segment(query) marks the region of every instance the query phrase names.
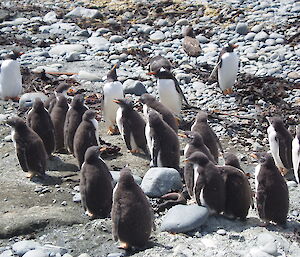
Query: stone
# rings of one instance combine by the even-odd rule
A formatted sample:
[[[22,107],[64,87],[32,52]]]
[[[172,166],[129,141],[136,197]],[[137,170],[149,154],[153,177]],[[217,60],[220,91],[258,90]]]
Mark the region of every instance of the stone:
[[[126,255],[123,253],[111,253],[106,256],[108,257],[122,257]]]
[[[252,257],[269,257],[273,256],[271,255],[267,253],[266,253],[260,249],[256,247],[255,247],[251,249],[250,248],[249,254],[246,256],[249,257],[247,256]]]
[[[43,21],[47,23],[52,23],[57,22],[57,15],[54,11],[50,11],[52,12],[48,12],[43,18]]]
[[[191,80],[192,76],[190,74],[186,73],[177,73],[179,74],[175,74],[177,75],[175,76],[178,81],[179,81],[183,80],[185,83],[189,83]]]
[[[295,181],[291,180],[292,181],[287,181],[287,186],[290,188],[297,187],[297,183]]]
[[[277,246],[275,242],[270,242],[268,243],[264,244],[266,245],[260,246],[260,248],[261,250],[266,253],[274,256],[277,256],[278,251],[277,250]]]
[[[7,250],[3,251],[0,255],[0,257],[10,257],[14,256],[13,252],[11,251],[13,250]]]
[[[199,42],[204,44],[209,42],[209,38],[208,40],[205,36],[201,35],[197,35],[196,38]]]
[[[268,34],[264,31],[261,31],[255,35],[254,40],[255,41],[264,41],[268,38]]]
[[[295,71],[290,72],[288,73],[288,77],[291,79],[299,79],[300,77],[300,73]]]
[[[69,251],[65,248],[61,247],[48,244],[43,245],[45,246],[39,247],[36,249],[41,250],[44,252],[48,253],[49,256],[54,256],[52,255],[58,254],[63,255],[67,253]]]
[[[63,257],[73,257],[71,254],[67,253],[62,256]]]
[[[80,55],[78,53],[75,52],[67,54],[66,59],[67,62],[79,61],[80,59]]]
[[[65,15],[65,17],[69,17],[74,16],[85,18],[101,18],[102,16],[100,12],[98,10],[94,9],[89,9],[82,7],[77,7]]]
[[[123,41],[125,39],[121,36],[117,35],[112,35],[109,40],[110,42],[114,43],[118,43]]]
[[[22,240],[24,241],[20,241],[13,244],[12,247],[13,252],[19,256],[22,256],[27,252],[31,250],[34,250],[41,246],[39,243],[32,240]]]
[[[55,55],[59,55],[61,56],[66,54],[67,53],[74,53],[72,52],[79,53],[84,53],[85,51],[85,47],[83,45],[79,44],[59,44],[61,45],[57,45],[50,49],[49,53],[51,56]]]
[[[152,197],[160,197],[165,194],[173,191],[177,191],[181,189],[182,188],[182,184],[181,179],[179,172],[175,169],[171,168],[160,167],[156,167],[154,168],[150,168],[146,173],[142,181],[141,186],[141,187],[147,196]]]
[[[24,257],[49,257],[49,254],[46,252],[42,250],[38,249],[36,250],[31,250],[27,252],[22,256]]]
[[[258,24],[258,25],[253,26],[251,29],[252,32],[257,33],[261,31],[263,27],[263,25],[262,24]]]
[[[137,96],[141,96],[142,94],[147,93],[146,87],[145,86],[142,82],[130,79],[127,79],[123,84],[123,89],[125,94],[133,94]]]
[[[92,81],[101,81],[101,78],[96,74],[85,71],[79,71],[78,74],[78,78],[83,80]]]
[[[184,26],[189,25],[189,21],[187,19],[184,18],[180,19],[174,24],[180,26]]]
[[[106,38],[102,37],[91,37],[87,39],[88,43],[91,47],[96,49],[97,50],[104,51],[108,51],[110,46],[110,43]]]
[[[238,23],[235,29],[235,33],[236,32],[241,35],[246,35],[249,31],[248,25],[245,23]]]
[[[19,107],[20,109],[25,108],[31,107],[33,105],[34,101],[36,98],[40,98],[44,103],[48,98],[44,93],[40,92],[33,92],[31,93],[26,93],[21,96],[19,100]]]
[[[197,95],[201,95],[205,90],[206,89],[206,85],[202,82],[198,81],[194,81],[192,85],[193,87],[196,91]]]
[[[78,201],[80,204],[81,200],[81,194],[80,193],[76,193],[76,195],[75,193],[72,199],[74,200],[72,201],[77,203]]]
[[[249,40],[249,41],[253,40],[256,34],[257,33],[251,32],[250,32],[245,36],[245,40]]]
[[[78,256],[79,257],[90,257],[90,255],[86,253],[83,253]]]
[[[112,176],[114,185],[116,185],[118,183],[120,176],[120,172],[116,171],[110,171],[110,172]],[[142,182],[142,178],[136,175],[133,175],[134,181],[135,179],[136,184],[140,185]]]
[[[217,231],[217,235],[218,234],[223,236],[224,235],[226,235],[226,230],[222,229],[218,229]]]
[[[174,233],[183,233],[195,230],[205,223],[209,215],[209,212],[207,208],[195,204],[193,205],[177,205],[171,208],[162,219],[160,230],[169,232]]]
[[[155,31],[154,33],[150,35],[150,40],[155,43],[158,43],[164,40],[165,38],[165,34],[161,31]]]

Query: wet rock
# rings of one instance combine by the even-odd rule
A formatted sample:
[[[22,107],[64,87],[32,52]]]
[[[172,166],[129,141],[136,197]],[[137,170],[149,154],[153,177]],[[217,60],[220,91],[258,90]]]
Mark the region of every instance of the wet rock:
[[[69,17],[74,16],[85,18],[101,18],[102,16],[100,12],[98,10],[94,9],[89,9],[82,7],[77,7],[65,15],[65,17]]]
[[[133,94],[137,96],[141,96],[142,94],[147,93],[147,91],[144,84],[142,82],[133,80],[131,79],[127,79],[123,84],[124,93],[127,94]]]
[[[245,23],[238,23],[235,30],[238,34],[242,35],[246,35],[249,31],[248,25]]]
[[[36,250],[31,250],[27,252],[22,256],[24,257],[49,257],[49,254],[46,252],[42,250],[38,249]]]
[[[19,100],[19,107],[20,109],[25,108],[31,107],[33,105],[34,101],[36,98],[40,98],[44,103],[48,98],[44,93],[40,92],[33,92],[31,93],[26,93],[21,96]]]
[[[209,215],[208,209],[204,207],[195,204],[193,205],[177,205],[171,208],[163,218],[160,229],[162,231],[166,231],[174,233],[183,233],[195,230],[205,223]]]
[[[41,245],[38,243],[32,240],[24,240],[13,244],[12,247],[13,252],[17,255],[20,256],[22,256],[27,252],[31,250],[34,250],[40,247]]]
[[[108,51],[109,49],[110,43],[106,38],[102,37],[91,37],[87,40],[89,44],[89,45],[97,50],[104,51]]]
[[[50,49],[49,53],[51,56],[56,55],[63,55],[67,53],[84,53],[85,51],[85,47],[83,45],[79,44],[59,44],[61,45],[57,45]]]
[[[165,34],[161,31],[158,31],[154,32],[154,33],[150,35],[150,40],[154,42],[154,43],[158,43],[164,40],[165,38]]]
[[[167,193],[180,190],[182,188],[182,184],[180,175],[177,170],[176,170],[172,168],[156,167],[154,168],[150,168],[146,173],[142,181],[141,186],[141,187],[147,196],[152,197],[159,197]]]

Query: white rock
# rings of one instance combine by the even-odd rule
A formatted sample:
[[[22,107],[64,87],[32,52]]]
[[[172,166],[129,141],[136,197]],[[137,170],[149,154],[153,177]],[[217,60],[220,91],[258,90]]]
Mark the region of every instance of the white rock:
[[[94,9],[89,9],[82,7],[77,7],[71,11],[65,15],[67,16],[65,17],[78,16],[76,17],[91,18],[100,18],[101,16],[100,12],[98,10]]]
[[[43,21],[49,23],[57,22],[57,14],[53,11],[52,11],[48,13],[43,17]]]
[[[33,105],[34,101],[36,98],[40,98],[44,103],[48,98],[44,93],[40,92],[33,92],[31,93],[26,93],[21,96],[19,100],[19,108],[30,107]]]
[[[27,252],[31,250],[33,250],[41,246],[39,243],[32,240],[25,240],[17,242],[12,245],[12,249],[16,255],[21,256],[25,254]],[[27,256],[29,257],[29,255]]]
[[[102,79],[96,74],[85,71],[79,71],[78,76],[79,79],[90,81],[99,81]]]
[[[79,44],[64,44],[60,45],[57,45],[52,48],[49,52],[49,53],[51,56],[56,55],[61,55],[61,56],[67,53],[74,53],[72,52],[80,53],[84,53],[85,51],[85,47],[83,45]]]
[[[150,35],[150,40],[156,43],[158,43],[164,40],[165,38],[165,34],[161,31],[158,31],[154,32],[154,33]]]
[[[87,40],[88,42],[91,47],[101,51],[108,51],[109,49],[110,43],[106,38],[102,37],[91,37]]]

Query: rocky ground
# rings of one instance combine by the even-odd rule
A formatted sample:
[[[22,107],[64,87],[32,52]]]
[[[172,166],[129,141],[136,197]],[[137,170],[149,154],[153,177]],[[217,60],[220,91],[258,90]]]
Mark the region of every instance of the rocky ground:
[[[208,112],[210,124],[219,137],[226,151],[237,153],[246,172],[253,174],[255,161],[248,155],[254,151],[269,150],[266,134],[267,122],[265,116],[281,115],[292,133],[299,122],[300,71],[299,22],[299,3],[293,0],[285,1],[148,1],[144,0],[118,1],[9,1],[5,0],[0,2],[0,55],[4,56],[14,47],[20,47],[25,53],[20,59],[24,81],[24,92],[40,91],[47,94],[59,83],[71,82],[75,93],[83,92],[87,97],[87,104],[101,113],[98,96],[104,83],[104,76],[114,63],[120,63],[118,73],[127,93],[156,93],[155,80],[146,75],[148,59],[153,55],[162,54],[172,61],[174,72],[187,98],[195,108],[183,110],[182,115],[188,128],[189,121],[193,119],[198,108]],[[300,218],[299,187],[292,181],[288,182],[290,194],[290,208],[287,229],[274,226],[260,227],[256,209],[251,209],[246,222],[231,221],[222,217],[209,217],[205,224],[195,231],[184,234],[172,234],[159,231],[164,213],[156,214],[156,223],[158,230],[154,232],[147,247],[141,251],[126,253],[118,249],[111,236],[111,219],[89,221],[78,202],[78,190],[79,178],[75,159],[69,155],[57,154],[55,159],[48,164],[48,178],[44,181],[28,181],[21,171],[12,144],[7,137],[10,133],[8,128],[1,124],[0,171],[1,202],[0,213],[0,256],[22,255],[30,249],[43,249],[43,253],[29,251],[27,256],[80,256],[120,256],[124,255],[147,256],[300,256],[299,240]],[[234,96],[223,96],[217,86],[216,80],[208,78],[221,48],[228,42],[239,44],[240,71]],[[100,120],[100,137],[106,141],[121,148],[120,153],[105,158],[111,170],[118,170],[128,163],[134,174],[143,177],[148,169],[148,160],[128,154],[120,136],[106,136],[104,122]],[[188,23],[192,23],[204,53],[197,58],[188,58],[181,48],[182,30]],[[0,101],[1,119],[9,115],[25,115],[25,110],[21,110],[18,103]],[[38,74],[43,68],[48,72],[59,72],[63,75]],[[93,11],[80,10],[75,7],[93,8]],[[136,95],[126,95],[136,100]],[[249,180],[253,187],[253,177]]]

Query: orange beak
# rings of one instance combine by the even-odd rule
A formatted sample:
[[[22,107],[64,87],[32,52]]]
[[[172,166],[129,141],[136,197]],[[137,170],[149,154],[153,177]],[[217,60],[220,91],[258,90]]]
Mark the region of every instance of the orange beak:
[[[104,152],[107,148],[105,147],[103,147],[99,149],[100,152]]]
[[[258,158],[258,156],[256,154],[252,153],[251,152],[250,157],[251,157],[257,160]]]
[[[237,48],[239,46],[237,45],[232,45],[233,48]]]
[[[114,99],[113,102],[118,103],[120,103],[120,101],[116,99]]]
[[[185,138],[187,138],[187,135],[180,133],[178,133],[178,136]]]
[[[147,72],[149,73],[145,73],[148,75],[156,75],[156,72]]]
[[[112,68],[112,70],[116,69],[118,65],[119,64],[115,64]]]
[[[187,159],[183,160],[183,162],[187,163],[191,162]]]
[[[67,92],[68,93],[73,93],[75,91],[71,88],[69,88]]]

